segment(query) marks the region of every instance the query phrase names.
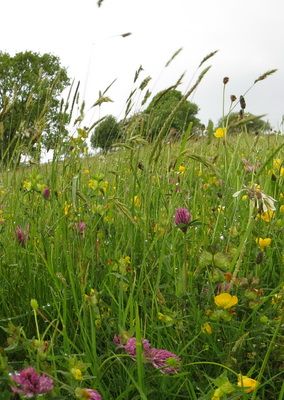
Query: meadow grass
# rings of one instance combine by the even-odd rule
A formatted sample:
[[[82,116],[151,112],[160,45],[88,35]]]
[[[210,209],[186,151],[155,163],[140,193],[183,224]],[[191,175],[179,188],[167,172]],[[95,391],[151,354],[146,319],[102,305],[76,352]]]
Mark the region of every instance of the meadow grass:
[[[181,152],[181,143],[164,143],[158,160],[154,163],[150,157],[152,146],[148,145],[118,150],[106,155],[82,159],[75,154],[63,162],[23,168],[1,174],[1,337],[2,392],[8,397],[9,373],[30,366],[47,373],[55,382],[50,398],[74,398],[76,387],[97,389],[104,399],[155,399],[161,397],[168,399],[211,399],[218,388],[228,381],[233,385],[221,398],[252,398],[279,399],[283,396],[283,213],[283,138],[277,135],[244,138],[244,133],[226,140],[201,138],[189,139]],[[164,374],[143,360],[143,347],[138,351],[141,338],[146,338],[156,349],[166,349],[181,358],[183,366],[174,374]],[[234,198],[233,194],[246,186],[252,188],[254,184],[260,185],[257,190],[276,198],[276,210],[270,212],[270,217],[260,211],[244,191]],[[115,333],[122,339],[137,337],[137,361],[113,343]],[[189,209],[193,221],[184,233],[173,221],[178,207]],[[238,297],[238,303],[231,308],[218,307],[214,302],[215,295],[226,292]],[[261,382],[249,395],[236,385],[238,373]],[[260,169],[246,172],[243,157],[255,165],[261,161]],[[269,245],[261,249],[257,238],[271,238]],[[30,303],[33,298],[39,304],[33,309]],[[42,190],[50,188],[50,195],[45,197]],[[16,235],[16,226],[21,230],[23,236]],[[178,158],[179,168],[173,167]]]
[[[192,135],[190,126],[179,142],[172,143],[168,136],[171,114],[153,143],[149,143],[146,136],[128,133],[124,143],[118,143],[113,151],[91,157],[81,157],[82,146],[91,129],[78,131],[78,137],[63,145],[72,149],[62,161],[60,149],[55,151],[53,161],[49,164],[25,166],[8,170],[3,168],[0,177],[0,272],[1,276],[0,295],[1,308],[0,327],[0,399],[25,398],[24,393],[16,394],[9,386],[14,384],[12,374],[32,367],[39,373],[52,378],[53,388],[37,393],[41,398],[58,399],[101,399],[107,400],[138,399],[282,399],[284,395],[283,301],[284,297],[283,245],[284,213],[284,142],[282,134],[249,136],[242,125],[236,134],[218,138],[208,131],[204,136]],[[201,72],[193,91],[209,68]],[[190,88],[182,101],[191,93]]]

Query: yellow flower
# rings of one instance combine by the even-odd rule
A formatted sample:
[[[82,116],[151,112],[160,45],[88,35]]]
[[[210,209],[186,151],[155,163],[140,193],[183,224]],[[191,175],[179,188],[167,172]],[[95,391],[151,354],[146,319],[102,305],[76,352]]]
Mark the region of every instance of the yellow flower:
[[[204,333],[210,335],[211,335],[213,331],[211,325],[207,322],[206,322],[202,324],[201,329],[202,333]]]
[[[273,211],[268,207],[268,210],[264,212],[261,214],[257,214],[257,217],[262,219],[266,222],[270,222],[273,217],[275,216],[275,212]]]
[[[238,386],[243,387],[245,388],[245,392],[248,393],[252,392],[260,383],[257,381],[251,378],[249,378],[246,376],[239,375],[238,384]]]
[[[279,173],[281,177],[284,175],[284,167],[283,166],[280,170],[280,173]]]
[[[84,173],[87,174],[89,174],[91,172],[87,169],[85,169]]]
[[[107,189],[109,185],[109,182],[107,181],[105,181],[101,183],[102,189],[104,193],[105,195],[107,190]]]
[[[31,190],[32,183],[29,181],[24,181],[23,184],[23,188],[27,190]]]
[[[181,165],[179,168],[179,173],[182,174],[185,172],[185,167]]]
[[[270,246],[271,242],[272,239],[270,238],[264,238],[266,239],[260,238],[256,238],[256,243],[260,246],[260,250],[263,251],[264,251],[265,247],[266,247]]]
[[[131,262],[131,260],[129,256],[126,256],[123,260],[126,264],[130,264]]]
[[[273,168],[275,169],[279,169],[282,163],[282,160],[279,158],[275,159],[273,161]]]
[[[72,206],[70,205],[65,201],[64,208],[64,214],[67,215],[68,215],[70,207]]]
[[[138,196],[136,196],[138,195],[134,196],[134,204],[136,207],[140,207],[141,206],[141,202]]]
[[[166,323],[169,323],[173,321],[173,319],[171,317],[159,312],[158,313],[158,319]]]
[[[214,297],[215,304],[219,307],[225,309],[230,308],[237,304],[238,303],[238,299],[237,296],[232,296],[228,293],[221,293],[221,294]]]
[[[226,133],[227,129],[225,128],[217,128],[214,134],[215,137],[217,138],[221,138],[226,137]]]
[[[44,184],[37,184],[37,189],[41,191],[43,191],[46,187],[46,185]]]
[[[78,368],[72,368],[70,372],[71,372],[72,376],[77,380],[83,380],[82,371]]]
[[[220,398],[220,392],[218,388],[214,393],[213,398],[212,396],[211,400],[219,400]]]
[[[284,205],[281,205],[280,208],[280,212],[283,213],[284,213]]]

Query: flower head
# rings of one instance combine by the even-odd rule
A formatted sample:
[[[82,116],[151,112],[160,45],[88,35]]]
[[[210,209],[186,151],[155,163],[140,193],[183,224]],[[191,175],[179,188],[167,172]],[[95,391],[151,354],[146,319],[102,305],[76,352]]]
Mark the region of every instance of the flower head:
[[[115,335],[113,341],[117,344],[117,348],[124,348],[126,352],[130,355],[136,355],[136,338],[134,337],[128,338],[125,345],[122,345],[120,339],[117,335]],[[150,348],[150,344],[148,340],[143,338],[142,337],[142,342],[144,350]]]
[[[78,399],[85,400],[85,399],[90,400],[102,400],[102,397],[99,392],[93,389],[84,388],[82,389],[78,387],[75,390],[75,394]]]
[[[43,394],[49,392],[53,389],[53,383],[52,379],[48,377],[44,374],[40,376],[31,366],[29,368],[22,370],[17,374],[11,374],[11,378],[17,386],[20,386],[20,388],[14,387],[16,386],[11,386],[11,389],[15,392],[23,395],[27,398],[31,398],[37,395]]]
[[[78,222],[80,223],[76,222],[75,221],[74,226],[77,232],[82,234],[83,236],[86,227],[86,223],[85,223],[82,221]]]
[[[256,243],[260,246],[260,250],[263,251],[264,251],[265,247],[269,247],[271,243],[272,238],[264,238],[266,239],[260,238],[256,238]]]
[[[246,376],[239,375],[238,380],[238,386],[245,388],[245,392],[248,393],[249,393],[255,389],[260,383],[257,381],[253,379]]]
[[[246,186],[242,189],[233,194],[233,197],[237,197],[240,193],[245,192],[248,196],[254,203],[255,207],[261,212],[267,212],[270,208],[270,210],[275,211],[276,209],[274,203],[276,200],[270,196],[266,194],[260,190],[259,185],[255,184],[255,188],[246,187]]]
[[[148,360],[148,362],[152,364],[155,368],[160,369],[161,374],[173,374],[177,373],[180,369],[181,363],[181,359],[176,355],[166,350],[161,349],[149,348],[145,350],[145,356]]]
[[[222,127],[218,128],[217,128],[214,134],[215,137],[217,138],[221,138],[226,137],[226,135],[227,129],[225,128],[220,128]]]
[[[228,293],[222,293],[214,297],[215,304],[219,307],[225,309],[231,308],[232,307],[238,303],[238,300],[237,296],[232,296]]]
[[[50,191],[49,187],[45,187],[42,192],[43,195],[45,199],[48,199],[50,196]]]
[[[267,211],[264,212],[260,214],[255,215],[259,218],[260,218],[266,222],[270,222],[273,217],[275,216],[275,212],[270,209],[270,207],[268,207]]]
[[[191,216],[189,212],[186,208],[178,208],[176,211],[174,218],[175,221],[175,225],[183,225],[180,229],[184,232],[186,232],[189,224],[191,220]]]
[[[24,246],[26,243],[28,239],[28,235],[27,231],[22,228],[17,226],[16,229],[16,233],[18,241],[18,243]]]

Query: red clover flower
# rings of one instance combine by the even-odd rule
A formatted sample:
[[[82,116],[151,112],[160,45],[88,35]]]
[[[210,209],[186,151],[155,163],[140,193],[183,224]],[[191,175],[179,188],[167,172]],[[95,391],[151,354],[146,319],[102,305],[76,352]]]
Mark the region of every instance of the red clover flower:
[[[42,193],[44,197],[44,198],[48,199],[50,196],[50,191],[49,187],[46,187],[43,191]]]
[[[17,226],[16,229],[16,233],[18,241],[19,244],[24,245],[25,245],[28,239],[28,234],[26,230],[23,230],[23,228]]]
[[[78,387],[78,388],[75,389],[75,394],[78,399],[85,400],[83,399],[92,400],[102,400],[102,397],[99,392],[93,389],[84,388],[82,389]]]
[[[149,361],[155,368],[160,369],[161,374],[173,374],[177,373],[180,369],[181,363],[181,359],[176,355],[166,350],[160,349],[150,348],[152,349],[148,349],[145,351],[145,355],[148,359],[148,363]]]
[[[143,351],[143,357],[145,362],[152,364],[155,368],[159,369],[162,374],[174,374],[179,372],[181,365],[181,359],[176,355],[166,350],[162,349],[151,348],[148,340],[143,338],[142,337]],[[115,334],[113,341],[117,344],[117,348],[124,348],[129,355],[136,356],[136,338],[134,337],[128,338],[125,345],[122,345],[119,337]],[[136,360],[133,358],[134,362]]]
[[[186,208],[178,208],[176,211],[174,218],[176,227],[177,226],[182,225],[180,228],[184,233],[186,232],[189,224],[190,224],[191,220],[191,216],[189,212]]]
[[[48,377],[44,374],[40,376],[31,366],[26,369],[22,369],[18,374],[11,374],[11,378],[16,385],[20,386],[20,388],[14,387],[16,386],[11,386],[11,389],[15,392],[23,395],[27,398],[31,398],[37,395],[43,394],[49,392],[53,389],[53,383],[52,379]]]

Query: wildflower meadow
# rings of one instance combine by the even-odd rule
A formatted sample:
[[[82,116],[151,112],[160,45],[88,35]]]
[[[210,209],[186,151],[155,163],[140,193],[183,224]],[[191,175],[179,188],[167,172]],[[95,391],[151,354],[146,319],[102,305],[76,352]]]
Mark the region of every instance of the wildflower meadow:
[[[170,127],[178,107],[172,111],[155,137],[147,136],[149,125],[127,126],[123,135],[108,151],[88,156],[87,145],[91,127],[86,128],[80,117],[75,122],[72,135],[55,146],[52,162],[2,165],[0,177],[0,399],[50,399],[130,400],[181,399],[188,400],[251,399],[280,400],[284,398],[284,249],[283,245],[284,213],[284,142],[281,132],[248,134],[247,127],[252,118],[246,118],[244,98],[239,101],[234,95],[230,109],[224,115],[231,112],[235,104],[241,109],[240,120],[232,127],[225,117],[222,126],[213,126],[212,121],[200,131],[192,131],[191,123],[177,140],[170,139]],[[179,104],[183,103],[204,78],[209,68],[205,68]],[[229,77],[219,84],[226,96]],[[256,80],[256,84],[276,71],[269,71]],[[209,61],[207,56],[200,65]]]

